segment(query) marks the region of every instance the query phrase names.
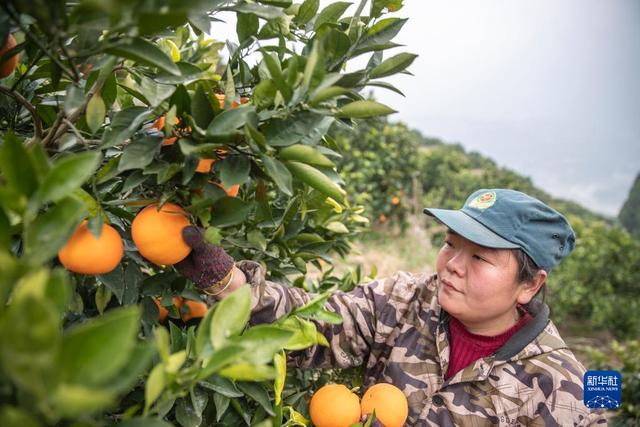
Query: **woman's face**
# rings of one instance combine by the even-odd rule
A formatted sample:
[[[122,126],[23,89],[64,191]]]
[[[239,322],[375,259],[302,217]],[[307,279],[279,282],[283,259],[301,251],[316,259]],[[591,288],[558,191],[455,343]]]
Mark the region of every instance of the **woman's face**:
[[[518,266],[517,260],[509,249],[493,249],[480,246],[449,230],[444,244],[437,257],[437,271],[440,282],[439,295],[439,302],[444,309],[466,326],[469,331],[482,335],[496,335],[514,325],[517,319],[517,313],[515,307],[517,303],[526,304],[531,298],[530,292],[523,292],[528,288],[516,282]]]

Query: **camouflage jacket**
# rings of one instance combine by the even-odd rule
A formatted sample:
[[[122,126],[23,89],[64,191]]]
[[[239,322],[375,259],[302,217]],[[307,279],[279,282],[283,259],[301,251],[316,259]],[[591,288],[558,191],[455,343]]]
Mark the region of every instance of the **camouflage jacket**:
[[[304,368],[352,367],[366,365],[364,387],[380,382],[390,382],[404,391],[409,403],[409,415],[406,425],[413,426],[583,426],[608,424],[602,413],[591,411],[583,405],[583,375],[585,370],[569,349],[548,317],[549,307],[534,301],[526,307],[534,318],[493,355],[478,360],[460,371],[449,380],[445,380],[449,359],[448,315],[439,305],[437,295],[439,283],[436,275],[416,275],[400,272],[389,278],[358,286],[350,292],[336,292],[327,302],[326,308],[341,315],[344,323],[337,325],[316,322],[319,330],[327,337],[330,347],[316,346],[291,354],[291,363]],[[245,273],[252,288],[252,324],[272,322],[295,307],[302,305],[313,297],[301,289],[267,281],[259,264],[248,260],[237,264]]]

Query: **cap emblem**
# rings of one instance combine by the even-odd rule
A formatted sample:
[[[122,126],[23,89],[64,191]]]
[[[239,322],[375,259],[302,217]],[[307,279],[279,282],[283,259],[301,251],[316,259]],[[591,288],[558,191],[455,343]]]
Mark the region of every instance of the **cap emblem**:
[[[497,196],[495,191],[491,191],[482,194],[478,196],[471,201],[468,206],[472,208],[483,210],[488,208],[492,206],[496,201]]]

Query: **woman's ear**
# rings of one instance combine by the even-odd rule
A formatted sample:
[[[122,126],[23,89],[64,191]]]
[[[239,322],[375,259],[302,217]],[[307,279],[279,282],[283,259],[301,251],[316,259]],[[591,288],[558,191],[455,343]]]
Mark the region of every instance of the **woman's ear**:
[[[545,284],[548,274],[545,270],[538,270],[535,276],[532,281],[520,285],[520,289],[519,293],[517,297],[517,302],[522,305],[528,304],[538,292],[541,287]]]

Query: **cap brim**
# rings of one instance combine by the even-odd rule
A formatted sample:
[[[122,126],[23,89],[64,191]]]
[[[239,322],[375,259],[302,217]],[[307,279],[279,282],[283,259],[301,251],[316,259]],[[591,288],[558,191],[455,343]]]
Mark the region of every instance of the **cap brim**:
[[[519,248],[520,246],[509,241],[492,231],[473,218],[461,211],[457,210],[450,210],[425,208],[423,212],[426,214],[434,217],[440,221],[456,233],[469,240],[481,246],[492,248],[502,248],[506,249],[515,248]]]

